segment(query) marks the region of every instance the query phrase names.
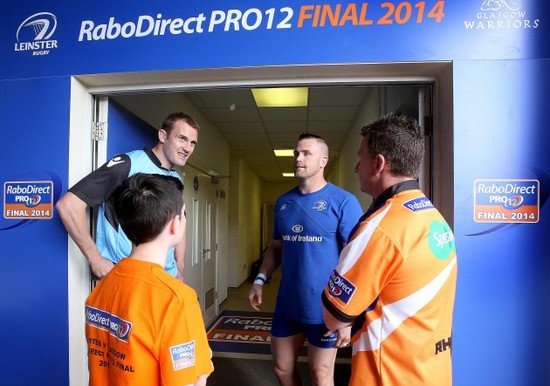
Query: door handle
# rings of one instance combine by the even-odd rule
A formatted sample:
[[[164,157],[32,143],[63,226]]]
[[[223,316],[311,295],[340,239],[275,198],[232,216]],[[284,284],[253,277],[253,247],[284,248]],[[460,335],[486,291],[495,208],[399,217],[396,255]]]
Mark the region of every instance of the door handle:
[[[208,253],[211,252],[211,249],[202,249],[203,258],[203,262],[204,261],[206,262],[208,259]]]

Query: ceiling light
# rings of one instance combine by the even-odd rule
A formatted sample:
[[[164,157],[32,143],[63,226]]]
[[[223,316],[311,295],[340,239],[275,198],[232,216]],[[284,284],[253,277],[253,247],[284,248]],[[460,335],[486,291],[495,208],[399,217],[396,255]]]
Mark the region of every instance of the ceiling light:
[[[295,174],[293,173],[282,173],[283,177],[295,177]]]
[[[302,87],[298,88],[255,88],[251,90],[258,107],[303,107],[307,106],[308,94],[308,88]]]
[[[274,152],[276,157],[293,157],[294,155],[294,150],[292,149],[275,149]]]

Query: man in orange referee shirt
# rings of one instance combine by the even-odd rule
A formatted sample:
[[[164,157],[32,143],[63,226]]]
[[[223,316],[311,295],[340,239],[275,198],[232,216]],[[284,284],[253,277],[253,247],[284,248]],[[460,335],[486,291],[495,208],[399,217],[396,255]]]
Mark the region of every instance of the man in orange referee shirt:
[[[333,331],[352,324],[352,372],[350,385],[423,385],[448,386],[452,384],[451,348],[452,344],[452,319],[456,287],[457,263],[454,236],[448,224],[426,196],[420,191],[418,179],[424,153],[424,137],[419,125],[411,118],[397,114],[390,114],[361,128],[362,140],[358,151],[359,159],[356,167],[362,191],[373,197],[373,203],[357,224],[322,295],[324,319],[328,328]]]

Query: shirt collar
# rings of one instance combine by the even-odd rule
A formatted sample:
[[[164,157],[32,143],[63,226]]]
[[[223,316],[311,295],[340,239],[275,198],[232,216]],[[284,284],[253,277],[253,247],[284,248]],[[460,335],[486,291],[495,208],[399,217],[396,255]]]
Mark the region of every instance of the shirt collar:
[[[162,164],[160,160],[152,150],[152,149],[145,147],[143,150],[148,156],[153,163],[158,167],[165,170],[175,170],[173,169],[168,169],[162,166]]]
[[[419,184],[417,180],[407,180],[402,182],[397,183],[386,189],[384,192],[374,199],[372,203],[366,213],[362,216],[361,221],[369,217],[373,213],[383,206],[386,202],[388,200],[397,194],[407,190],[420,189]]]

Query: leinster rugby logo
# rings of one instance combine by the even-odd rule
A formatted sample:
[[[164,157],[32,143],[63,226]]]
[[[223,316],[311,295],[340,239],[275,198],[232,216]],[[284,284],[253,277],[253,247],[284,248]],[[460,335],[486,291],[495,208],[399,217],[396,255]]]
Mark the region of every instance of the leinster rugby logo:
[[[323,200],[319,200],[314,203],[312,209],[320,212],[323,211],[325,211],[327,209],[328,205],[327,201]]]
[[[32,56],[39,56],[48,55],[52,49],[58,48],[56,40],[51,39],[55,32],[57,27],[57,19],[54,14],[47,12],[40,12],[29,17],[22,22],[16,32],[15,52],[32,52]]]

